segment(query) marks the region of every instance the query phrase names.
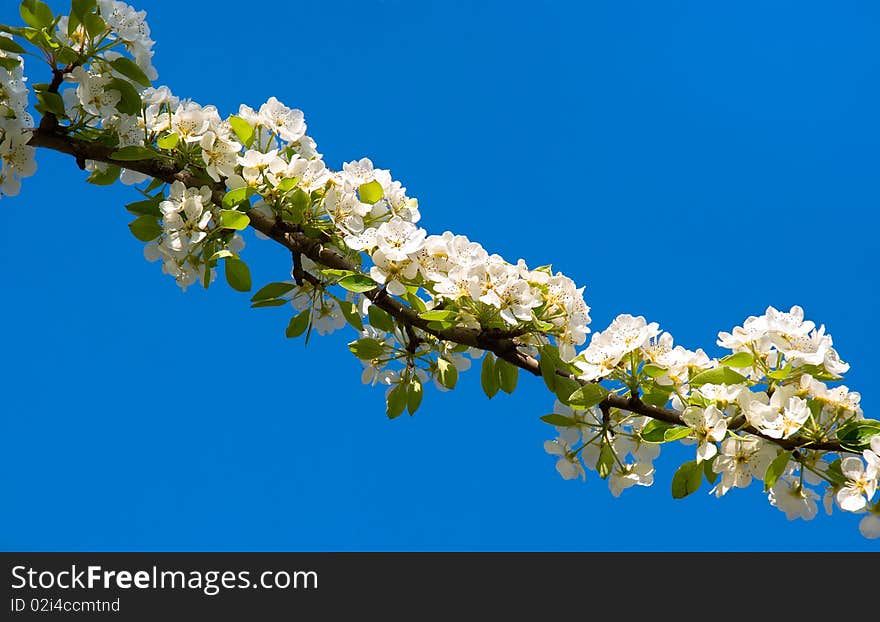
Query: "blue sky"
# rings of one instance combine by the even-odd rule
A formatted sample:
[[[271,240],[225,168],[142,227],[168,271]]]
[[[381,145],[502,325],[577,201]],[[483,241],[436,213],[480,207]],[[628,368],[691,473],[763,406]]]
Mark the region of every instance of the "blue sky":
[[[419,201],[427,230],[463,233],[510,259],[555,266],[585,286],[596,330],[620,313],[644,314],[686,346],[720,354],[714,336],[766,308],[801,304],[809,318],[826,325],[850,370],[845,384],[862,393],[866,416],[877,417],[878,215],[880,200],[880,8],[875,3],[741,2],[730,5],[700,2],[264,2],[252,9],[227,1],[174,3],[142,0],[156,43],[159,83],[229,115],[241,102],[256,106],[272,95],[301,110],[329,166],[366,156],[393,173]],[[360,385],[360,364],[345,348],[350,331],[304,343],[283,338],[288,309],[250,309],[247,296],[219,286],[183,293],[142,256],[142,246],[126,229],[133,189],[90,187],[69,157],[40,152],[38,176],[25,181],[21,196],[0,202],[0,268],[3,278],[0,432],[0,550],[880,550],[857,533],[858,517],[843,514],[789,523],[755,485],[717,500],[705,490],[676,502],[668,492],[673,470],[693,449],[664,449],[653,488],[632,488],[615,500],[596,476],[583,483],[561,481],[541,445],[553,432],[537,418],[553,406],[540,380],[522,377],[516,395],[486,400],[472,371],[451,394],[429,389],[418,415],[387,421],[381,391]],[[287,279],[289,255],[249,235],[246,255],[257,283]],[[15,2],[0,7],[0,23],[18,23]],[[31,82],[46,81],[46,69],[30,64]]]

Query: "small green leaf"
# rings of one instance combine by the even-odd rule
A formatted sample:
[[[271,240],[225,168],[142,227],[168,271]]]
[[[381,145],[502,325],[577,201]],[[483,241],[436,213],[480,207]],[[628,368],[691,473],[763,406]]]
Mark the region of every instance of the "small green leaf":
[[[108,30],[106,23],[101,16],[95,13],[87,13],[81,16],[81,20],[89,36],[94,39]]]
[[[231,190],[225,194],[222,200],[222,208],[231,209],[240,204],[247,201],[252,196],[256,194],[256,190],[249,186],[244,187]]]
[[[854,451],[860,452],[870,447],[870,441],[873,436],[880,434],[880,421],[869,419],[865,419],[858,421],[851,421],[838,428],[837,433],[837,438],[845,448]]]
[[[425,312],[427,308],[424,301],[420,298],[413,292],[407,291],[404,298],[417,313]]]
[[[770,371],[766,373],[766,376],[771,379],[780,381],[786,379],[792,371],[792,367],[789,363],[782,368]]]
[[[264,299],[251,304],[251,308],[259,308],[274,307],[278,307],[286,305],[289,301],[285,299]]]
[[[338,285],[349,291],[360,293],[369,291],[374,289],[379,285],[371,278],[364,274],[355,273],[344,277],[338,281]]]
[[[249,225],[250,221],[249,217],[245,214],[236,210],[224,209],[221,212],[221,224],[223,228],[235,230],[244,230]]]
[[[247,292],[251,290],[251,278],[250,271],[246,263],[239,259],[235,258],[225,258],[225,274],[228,284],[234,289],[241,292]]]
[[[766,492],[770,490],[784,472],[790,460],[792,454],[788,451],[784,451],[773,460],[768,467],[764,475],[764,491]]]
[[[282,193],[286,193],[293,189],[297,187],[298,182],[300,181],[300,177],[292,177],[288,178],[285,178],[280,181],[276,187],[277,190]]]
[[[102,172],[100,169],[93,171],[86,181],[89,183],[100,186],[106,186],[111,185],[116,182],[119,178],[121,171],[120,167],[111,165]]]
[[[282,296],[293,290],[296,286],[295,284],[287,282],[274,282],[266,285],[258,290],[250,300],[253,302],[264,300],[280,298]]]
[[[441,385],[449,389],[453,389],[457,383],[458,377],[458,371],[454,365],[443,357],[437,359],[438,375],[438,379]]]
[[[552,413],[540,417],[541,420],[549,424],[560,427],[570,427],[579,425],[578,421],[570,417],[556,413]]]
[[[114,78],[109,81],[107,88],[118,91],[121,96],[120,101],[116,104],[117,111],[130,115],[140,115],[142,107],[142,101],[140,95],[129,81],[119,78]]]
[[[407,387],[402,383],[395,386],[388,394],[386,400],[386,413],[389,419],[393,419],[401,415],[407,407],[408,397]]]
[[[748,352],[738,352],[722,358],[719,362],[722,365],[734,368],[747,368],[752,366],[754,361],[754,357],[752,353]]]
[[[670,399],[671,392],[661,390],[654,387],[653,389],[645,392],[641,397],[642,401],[648,404],[659,407],[664,407]]]
[[[581,386],[579,382],[572,378],[558,376],[555,381],[555,388],[554,392],[558,400],[562,403],[566,403],[571,394]]]
[[[16,42],[14,40],[7,37],[0,37],[0,49],[5,51],[17,54],[21,54],[25,52],[24,48],[22,47]]]
[[[22,19],[30,26],[38,30],[51,26],[54,20],[54,16],[50,7],[39,0],[23,0],[19,8]]]
[[[160,156],[156,151],[142,146],[133,145],[124,147],[110,154],[110,156],[113,160],[120,161],[136,161],[156,159]]]
[[[747,378],[736,372],[728,367],[719,367],[701,372],[690,378],[689,384],[692,386],[699,386],[703,384],[719,384],[732,385],[746,382]]]
[[[508,394],[512,394],[517,387],[519,368],[502,359],[496,359],[494,366],[498,380],[498,384],[501,390]]]
[[[254,128],[246,121],[240,117],[233,115],[229,117],[229,122],[237,138],[246,148],[250,148],[254,142],[255,134]]]
[[[596,467],[599,475],[601,479],[607,479],[613,468],[615,460],[614,455],[614,451],[610,444],[603,441],[597,462]]]
[[[705,478],[710,485],[714,485],[717,479],[719,474],[713,470],[713,466],[714,462],[718,455],[709,460],[705,460],[702,462],[703,470]]]
[[[126,57],[118,57],[109,62],[113,69],[124,76],[145,87],[151,87],[151,82],[141,68],[133,61]]]
[[[286,338],[294,338],[303,334],[308,327],[310,321],[311,309],[305,309],[291,319],[285,331]]]
[[[169,150],[174,149],[178,145],[180,137],[175,131],[162,137],[157,140],[157,145],[160,149]]]
[[[380,330],[388,332],[392,332],[396,326],[391,316],[376,305],[374,304],[369,306],[368,311],[368,318],[371,325]]]
[[[161,216],[161,212],[158,206],[162,199],[162,195],[160,194],[153,198],[135,202],[125,205],[125,209],[134,214],[140,216],[146,215],[158,217]]]
[[[683,498],[691,494],[700,488],[703,478],[703,470],[702,466],[693,461],[682,464],[673,475],[672,482],[672,494],[673,498],[678,499]]]
[[[94,11],[97,6],[96,0],[72,0],[71,7],[71,13],[77,17],[81,22],[85,15]]]
[[[56,93],[45,91],[38,91],[36,94],[38,104],[36,108],[42,112],[48,112],[53,114],[57,117],[66,117],[66,110],[61,96]],[[6,40],[6,37],[0,37],[0,40]]]
[[[210,261],[213,261],[228,257],[237,258],[237,255],[226,249],[221,249],[213,254],[210,258]]]
[[[430,310],[419,314],[420,318],[430,321],[446,322],[453,321],[457,318],[457,312],[450,310]]]
[[[608,390],[600,385],[592,383],[588,383],[580,387],[576,390],[568,397],[567,402],[571,407],[579,409],[585,409],[593,407],[603,401],[608,394]]]
[[[676,426],[670,429],[669,429],[664,432],[664,442],[670,442],[682,439],[690,436],[692,432],[691,428],[684,426]]]
[[[647,442],[656,443],[661,443],[666,442],[665,436],[665,432],[675,427],[674,425],[657,419],[652,419],[645,424],[640,433],[641,438]]]
[[[413,376],[407,387],[407,409],[410,415],[414,415],[418,409],[422,401],[423,395],[423,387],[421,382],[417,377]]]
[[[551,392],[555,391],[557,380],[556,368],[551,358],[542,354],[539,360],[539,366],[541,374],[546,386]]]
[[[8,72],[12,72],[21,65],[21,61],[17,59],[10,57],[0,57],[0,67],[5,68]]]
[[[373,181],[360,185],[358,188],[359,196],[362,203],[373,204],[382,199],[384,195],[383,187],[378,181],[374,180]]]
[[[668,370],[665,368],[655,364],[650,363],[642,366],[642,372],[646,375],[652,378],[657,378],[661,377],[666,374]]]
[[[384,346],[378,340],[371,338],[362,338],[348,344],[349,349],[357,358],[364,360],[371,360],[380,357],[385,351]]]
[[[341,312],[349,324],[359,332],[363,331],[363,324],[362,319],[357,309],[357,306],[352,302],[347,300],[337,299]]]
[[[149,242],[160,236],[163,231],[162,227],[158,222],[155,216],[144,215],[129,223],[129,228],[134,236],[139,240],[143,242]]]
[[[486,352],[483,359],[481,369],[481,381],[482,389],[489,399],[493,398],[498,392],[500,388],[498,380],[498,376],[495,370],[494,362],[495,358],[492,353]]]

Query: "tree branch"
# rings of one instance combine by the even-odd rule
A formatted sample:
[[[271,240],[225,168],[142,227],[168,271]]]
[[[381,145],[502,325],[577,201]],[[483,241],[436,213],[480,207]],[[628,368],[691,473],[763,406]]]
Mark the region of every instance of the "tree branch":
[[[519,350],[515,338],[524,335],[525,331],[503,331],[496,329],[476,329],[460,327],[437,329],[429,327],[429,322],[379,288],[363,293],[371,302],[388,313],[402,325],[412,339],[418,329],[439,339],[491,352],[500,358],[536,376],[541,376],[539,364],[535,358]],[[55,122],[46,123],[47,115],[33,133],[28,145],[49,149],[74,156],[78,161],[91,160],[117,165],[171,183],[179,181],[188,186],[202,186],[204,179],[169,162],[156,159],[120,162],[112,159],[113,148],[71,137]],[[325,247],[322,242],[290,228],[281,221],[252,209],[248,214],[253,228],[290,250],[294,258],[303,255],[330,269],[358,271],[358,267],[333,249]],[[681,426],[687,426],[677,411],[646,404],[638,398],[609,394],[599,406],[605,409],[611,407]],[[848,452],[837,442],[824,440],[819,442],[797,439],[780,439],[770,438],[748,424],[737,429],[762,438],[788,450],[803,448],[835,452]],[[321,284],[319,279],[300,268],[296,272],[305,280],[313,284]],[[219,205],[225,193],[222,187],[216,187],[213,198]],[[571,374],[558,369],[557,374],[587,384]]]

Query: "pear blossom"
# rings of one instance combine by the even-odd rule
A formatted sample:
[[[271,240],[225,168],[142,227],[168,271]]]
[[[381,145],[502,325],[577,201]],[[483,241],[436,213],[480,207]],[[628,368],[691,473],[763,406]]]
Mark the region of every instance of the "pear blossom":
[[[786,476],[778,479],[771,488],[768,497],[771,504],[785,513],[788,520],[799,518],[811,521],[816,515],[818,510],[817,501],[819,495],[811,489],[800,484],[797,479]]]
[[[775,446],[760,438],[749,435],[744,438],[727,437],[721,444],[721,450],[712,464],[712,470],[721,475],[720,481],[716,484],[714,491],[717,497],[724,496],[732,487],[743,488],[750,486],[753,478],[762,479],[768,467],[777,454],[777,450]]]
[[[559,435],[555,440],[549,440],[544,442],[544,448],[547,453],[558,457],[556,464],[556,469],[563,479],[570,480],[570,479],[585,478],[585,474],[583,466],[577,456],[570,455],[572,448],[578,441],[580,436],[577,430],[572,427],[557,428]]]
[[[270,97],[268,101],[260,107],[258,114],[261,124],[279,136],[282,141],[293,142],[298,140],[305,134],[306,128],[303,111],[287,108],[274,97]]]
[[[868,503],[872,500],[878,485],[878,470],[870,466],[866,470],[862,461],[858,457],[850,456],[843,459],[841,463],[841,471],[846,479],[845,483],[836,494],[836,501],[842,510],[852,512],[858,512],[866,508]]]
[[[681,416],[685,423],[692,428],[699,444],[696,455],[697,463],[713,458],[717,453],[717,447],[715,443],[724,440],[727,430],[727,423],[722,414],[713,404],[704,409],[689,407],[684,410]]]

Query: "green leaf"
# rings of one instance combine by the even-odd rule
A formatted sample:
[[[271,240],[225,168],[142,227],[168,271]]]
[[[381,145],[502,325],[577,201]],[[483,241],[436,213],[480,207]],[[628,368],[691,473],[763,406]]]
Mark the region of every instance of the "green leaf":
[[[407,409],[410,415],[414,415],[418,409],[422,401],[423,395],[423,387],[421,382],[417,377],[413,376],[413,377],[407,386]]]
[[[782,368],[770,371],[766,373],[767,377],[774,380],[783,380],[788,377],[792,370],[792,367],[789,363]]]
[[[66,117],[66,113],[63,101],[59,94],[47,91],[37,91],[36,97],[38,103],[37,108],[40,112],[48,112],[53,114],[60,118]],[[5,37],[0,37],[0,40],[5,40]]]
[[[443,357],[437,359],[438,375],[438,379],[441,385],[449,389],[453,389],[457,383],[458,377],[458,371],[454,365]]]
[[[210,258],[210,261],[213,261],[228,257],[237,258],[237,255],[226,249],[221,249],[213,254]]]
[[[691,428],[684,426],[676,426],[664,432],[664,442],[670,442],[682,439],[690,436],[692,432]]]
[[[668,370],[665,368],[655,364],[650,363],[642,366],[642,372],[646,375],[652,378],[657,378],[661,377],[666,374]]]
[[[247,292],[251,290],[251,278],[250,271],[246,263],[239,259],[235,258],[225,258],[225,274],[228,284],[234,289],[241,292]]]
[[[675,427],[674,425],[660,420],[652,419],[641,430],[640,435],[643,440],[653,443],[661,443],[666,442],[665,436],[665,432]]]
[[[870,439],[874,436],[880,434],[880,421],[869,419],[865,419],[858,421],[851,421],[838,428],[837,433],[837,438],[845,448],[859,452],[869,448],[870,446]]]
[[[842,461],[838,458],[829,464],[826,474],[835,483],[842,486],[846,481],[847,478],[843,475],[841,467]]]
[[[0,49],[5,51],[17,54],[21,54],[25,52],[24,48],[22,47],[16,42],[14,40],[7,37],[0,37]]]
[[[229,117],[229,122],[237,138],[246,148],[250,148],[254,142],[255,134],[255,130],[249,123],[240,117],[233,115]]]
[[[614,451],[610,444],[603,441],[600,451],[596,466],[599,475],[602,480],[607,479],[612,471],[615,462]]]
[[[703,471],[702,466],[693,461],[682,464],[673,475],[672,482],[672,494],[673,498],[678,499],[683,498],[691,494],[700,488],[703,478]]]
[[[768,492],[784,472],[790,460],[792,454],[788,451],[784,451],[773,460],[768,467],[764,475],[764,491]]]
[[[221,224],[223,228],[241,231],[240,230],[246,229],[250,222],[249,217],[245,214],[236,210],[224,209],[221,212]]]
[[[589,383],[580,387],[568,396],[567,402],[571,407],[579,409],[586,409],[596,405],[603,401],[608,394],[608,390],[600,385],[592,383]]]
[[[512,394],[517,387],[519,368],[502,359],[496,359],[494,366],[498,380],[498,384],[501,390],[508,394]]]
[[[231,190],[225,194],[222,200],[222,208],[230,209],[244,202],[256,193],[255,189],[249,186],[244,187]]]
[[[21,61],[11,57],[0,57],[0,66],[10,72],[14,71],[18,67],[21,65]]]
[[[55,59],[58,64],[63,65],[68,65],[78,60],[80,55],[70,47],[64,46],[55,51]]]
[[[385,351],[384,346],[378,340],[371,338],[362,338],[348,344],[349,349],[357,358],[364,360],[371,360],[380,357]]]
[[[407,407],[408,397],[407,388],[402,383],[395,386],[388,394],[386,400],[386,413],[389,419],[393,419],[401,415]]]
[[[578,381],[567,377],[557,377],[555,381],[555,388],[554,392],[558,400],[562,403],[566,403],[566,401],[574,391],[578,389],[581,385]]]
[[[129,223],[129,228],[134,236],[139,240],[143,242],[149,242],[157,238],[163,232],[163,228],[158,222],[155,216],[144,215]]]
[[[705,460],[702,462],[703,470],[705,478],[710,485],[714,485],[717,479],[719,474],[713,470],[713,466],[714,462],[718,455],[709,460]]]
[[[368,311],[368,318],[371,325],[380,330],[388,332],[392,332],[396,326],[391,316],[376,305],[374,304],[369,306]]]
[[[374,289],[379,285],[371,278],[364,274],[355,273],[344,277],[338,281],[338,285],[349,291],[360,293],[369,291]]]
[[[175,131],[162,137],[157,140],[157,145],[160,149],[169,150],[174,149],[178,145],[180,137]]]
[[[151,87],[151,82],[141,68],[133,61],[126,57],[119,57],[110,61],[112,68],[119,73],[133,81],[145,87]]]
[[[251,299],[252,302],[278,298],[293,290],[296,286],[295,284],[286,282],[274,282],[266,285],[261,288],[255,293]]]
[[[551,358],[542,353],[539,360],[539,365],[541,374],[546,386],[551,392],[555,391],[557,380],[556,368]]]
[[[497,374],[494,363],[495,359],[494,355],[490,352],[486,352],[482,362],[481,371],[481,385],[484,392],[489,399],[493,398],[498,392],[500,388]]]
[[[457,318],[458,313],[456,311],[448,310],[430,310],[419,314],[420,318],[430,321],[446,322],[453,321]]]
[[[71,13],[77,17],[81,22],[85,15],[94,11],[97,6],[96,0],[72,0]]]
[[[748,352],[738,352],[720,359],[720,364],[728,367],[739,368],[747,368],[752,366],[754,361],[754,357],[752,353]]]
[[[688,383],[692,386],[699,386],[703,384],[720,384],[731,385],[746,382],[747,378],[736,372],[728,367],[719,367],[701,372],[692,377]]]
[[[424,301],[418,297],[414,292],[407,291],[404,298],[417,313],[425,312],[427,308]]]
[[[309,324],[311,315],[311,309],[305,309],[291,319],[285,331],[286,338],[294,338],[303,334],[306,330]]]
[[[89,36],[94,39],[108,30],[106,23],[101,16],[95,13],[87,13],[81,16],[81,20]]]
[[[540,417],[541,420],[549,424],[560,427],[570,427],[579,425],[578,421],[570,417],[556,413],[552,413]]]
[[[121,171],[120,167],[116,166],[110,165],[104,171],[96,170],[87,178],[87,182],[95,185],[104,186],[111,185],[117,181],[120,175]]]
[[[263,299],[265,300],[260,300],[251,304],[251,308],[259,308],[274,307],[278,307],[286,305],[289,301],[285,299]]]
[[[355,304],[350,301],[342,299],[337,299],[341,312],[349,324],[358,331],[363,331],[363,322]]]
[[[136,161],[156,159],[160,156],[156,151],[142,146],[133,145],[124,147],[110,154],[111,158],[118,161]]]
[[[19,8],[22,19],[30,26],[38,30],[51,26],[54,20],[54,16],[50,7],[39,0],[22,0]]]
[[[158,217],[161,216],[161,212],[158,206],[162,199],[162,195],[160,194],[153,198],[135,202],[125,205],[125,209],[134,214],[140,216],[146,215]]]
[[[359,196],[362,203],[373,204],[382,199],[384,195],[383,187],[378,181],[374,180],[365,184],[361,184],[358,188]]]
[[[647,391],[641,396],[641,400],[646,403],[658,407],[664,407],[670,399],[671,392],[668,392],[655,387],[652,389]]]
[[[116,106],[117,110],[125,114],[137,116],[141,114],[142,102],[140,95],[129,81],[119,78],[113,78],[108,83],[108,88],[119,92],[121,96],[120,100]]]
[[[300,177],[289,177],[281,180],[275,188],[281,193],[286,193],[293,189],[297,187],[298,182],[300,181]]]

